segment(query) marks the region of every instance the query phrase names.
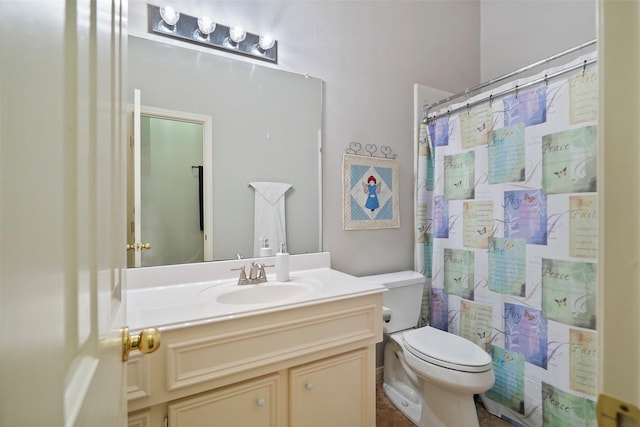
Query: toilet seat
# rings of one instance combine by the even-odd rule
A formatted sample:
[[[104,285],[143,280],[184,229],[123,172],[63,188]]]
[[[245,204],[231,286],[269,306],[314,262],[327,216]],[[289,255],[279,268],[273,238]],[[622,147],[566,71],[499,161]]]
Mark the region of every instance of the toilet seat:
[[[464,372],[483,372],[492,369],[491,357],[476,344],[462,337],[428,326],[404,332],[402,338],[404,348],[416,357],[424,361],[441,367]]]

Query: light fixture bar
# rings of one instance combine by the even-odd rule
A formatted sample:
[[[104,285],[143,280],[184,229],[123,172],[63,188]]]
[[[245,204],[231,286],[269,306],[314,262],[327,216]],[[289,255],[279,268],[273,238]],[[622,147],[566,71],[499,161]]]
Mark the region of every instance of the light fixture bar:
[[[261,60],[277,63],[277,53],[278,43],[274,39],[272,47],[264,49],[272,43],[265,46],[263,35],[262,43],[259,35],[246,32],[244,38],[238,38],[236,34],[231,39],[230,34],[231,28],[236,32],[239,27],[230,27],[215,22],[214,30],[208,34],[201,32],[198,23],[198,18],[180,12],[178,21],[172,24],[173,20],[168,23],[163,17],[161,13],[162,8],[148,3],[149,32],[156,34],[189,42]],[[236,42],[232,39],[241,40]]]

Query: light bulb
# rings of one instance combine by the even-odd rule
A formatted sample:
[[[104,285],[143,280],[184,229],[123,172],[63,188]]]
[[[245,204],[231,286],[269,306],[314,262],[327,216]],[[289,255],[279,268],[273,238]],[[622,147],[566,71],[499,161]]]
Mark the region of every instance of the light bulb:
[[[207,16],[203,16],[203,17],[198,18],[198,27],[200,32],[205,36],[215,31],[216,25],[216,24],[211,18]]]
[[[243,41],[246,37],[246,33],[243,29],[242,27],[231,27],[229,31],[229,37],[233,42],[237,44]]]
[[[160,8],[160,13],[161,17],[166,24],[171,26],[175,25],[178,21],[180,17],[180,13],[176,11],[173,7],[169,6],[164,7]]]
[[[266,51],[272,48],[275,44],[275,40],[272,36],[267,34],[268,35],[260,35],[258,44],[261,50]]]

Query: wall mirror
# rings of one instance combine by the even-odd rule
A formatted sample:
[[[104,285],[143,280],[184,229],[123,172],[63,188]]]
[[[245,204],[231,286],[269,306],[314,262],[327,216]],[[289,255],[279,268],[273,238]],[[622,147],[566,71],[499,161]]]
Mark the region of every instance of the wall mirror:
[[[144,234],[138,244],[149,243],[151,248],[129,256],[129,267],[221,260],[254,256],[257,237],[254,233],[255,209],[255,191],[248,183],[259,181],[287,183],[291,185],[285,196],[286,238],[288,251],[293,254],[322,251],[321,200],[322,80],[208,53],[129,35],[127,72],[129,104],[135,105],[134,90],[139,89],[143,135],[141,175],[153,192],[147,192],[144,184],[140,189],[140,198],[163,197],[165,205],[154,204],[138,213],[141,230],[147,230],[148,240]],[[177,258],[154,250],[169,247],[175,252],[184,244],[175,237],[195,233],[197,250],[188,248]],[[185,234],[173,227],[184,222],[197,229]],[[202,137],[202,146],[196,144],[195,153],[186,148],[195,133],[195,141]],[[180,162],[178,170],[156,182],[154,176],[171,170]],[[176,220],[171,214],[184,210],[187,220]],[[204,194],[200,203],[198,191],[204,180]],[[209,117],[210,137],[202,126]],[[175,189],[179,181],[183,181],[186,187]],[[130,232],[136,227],[130,220],[128,227]],[[275,254],[278,242],[271,242]],[[154,158],[143,158],[153,152]],[[156,142],[154,135],[163,135]],[[178,192],[172,197],[170,190]],[[131,162],[129,174],[133,175]]]

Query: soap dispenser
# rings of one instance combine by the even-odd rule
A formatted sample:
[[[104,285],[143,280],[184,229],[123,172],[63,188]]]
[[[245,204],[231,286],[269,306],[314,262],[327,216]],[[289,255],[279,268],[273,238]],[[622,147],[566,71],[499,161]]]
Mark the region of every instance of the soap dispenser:
[[[285,252],[285,244],[281,241],[279,252],[275,256],[275,267],[276,281],[281,282],[285,282],[289,280],[289,254]]]
[[[267,238],[261,239],[262,243],[260,249],[260,257],[268,257],[273,255],[273,252],[269,245],[269,238]]]

